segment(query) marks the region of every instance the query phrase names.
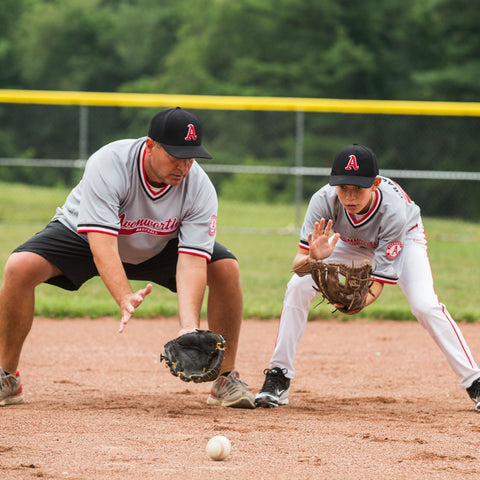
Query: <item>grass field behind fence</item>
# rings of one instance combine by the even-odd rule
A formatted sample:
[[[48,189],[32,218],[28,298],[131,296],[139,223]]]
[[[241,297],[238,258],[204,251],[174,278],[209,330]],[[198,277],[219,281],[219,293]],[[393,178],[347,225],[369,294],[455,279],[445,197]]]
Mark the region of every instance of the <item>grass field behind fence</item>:
[[[292,260],[297,251],[298,237],[294,227],[295,212],[294,205],[267,205],[240,203],[220,198],[217,239],[231,249],[239,259],[244,297],[244,317],[275,318],[279,316],[286,284],[291,275],[290,271]],[[480,275],[478,249],[480,242],[480,224],[461,221],[424,218],[437,294],[457,321],[477,321],[480,317],[480,310],[477,291],[480,287]],[[68,193],[66,189],[37,187],[0,183],[0,274],[11,250],[42,228],[52,218],[56,207],[62,204]],[[40,316],[63,317],[89,317],[112,316],[118,319],[119,309],[98,277],[87,282],[78,292],[68,292],[49,285],[40,285],[37,289],[36,314]],[[373,305],[362,311],[361,317],[372,318],[413,319],[406,301],[398,287],[387,285],[379,299]],[[161,287],[155,285],[153,292],[136,312],[136,316],[153,317],[161,315],[177,315],[176,295]],[[313,301],[310,314],[311,318],[331,318],[332,308],[325,303],[318,305]],[[133,288],[140,288],[144,282],[132,282]],[[352,319],[336,312],[333,316]]]

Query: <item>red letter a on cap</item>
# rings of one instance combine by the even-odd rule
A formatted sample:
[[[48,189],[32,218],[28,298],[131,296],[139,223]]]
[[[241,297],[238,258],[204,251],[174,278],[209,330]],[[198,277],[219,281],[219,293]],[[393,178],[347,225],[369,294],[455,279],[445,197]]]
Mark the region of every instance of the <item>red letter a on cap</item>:
[[[197,140],[197,136],[195,130],[195,128],[193,124],[189,124],[188,126],[188,130],[187,135],[185,138],[185,140]]]
[[[357,165],[357,160],[355,155],[351,155],[350,154],[349,159],[347,166],[346,165],[345,170],[358,170],[359,168],[358,163]]]

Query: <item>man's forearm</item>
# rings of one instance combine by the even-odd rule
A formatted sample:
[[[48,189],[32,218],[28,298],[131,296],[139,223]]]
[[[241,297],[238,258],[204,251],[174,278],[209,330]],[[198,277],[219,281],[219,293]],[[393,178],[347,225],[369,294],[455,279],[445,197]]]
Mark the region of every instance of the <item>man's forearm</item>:
[[[118,251],[117,242],[116,238],[109,235],[101,234],[89,233],[88,236],[95,264],[101,278],[109,291],[119,306],[122,306],[123,299],[132,294],[132,290],[121,261]]]
[[[177,276],[177,289],[180,327],[180,331],[189,331],[200,327],[200,314],[206,287],[207,278],[206,271],[206,260],[197,256],[186,254],[179,254],[176,276]]]

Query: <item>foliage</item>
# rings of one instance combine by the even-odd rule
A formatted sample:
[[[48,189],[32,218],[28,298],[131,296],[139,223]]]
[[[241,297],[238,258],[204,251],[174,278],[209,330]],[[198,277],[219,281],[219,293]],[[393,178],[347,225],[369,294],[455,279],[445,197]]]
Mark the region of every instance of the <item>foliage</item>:
[[[1,0],[0,5],[0,88],[105,91],[330,98],[449,101],[479,101],[480,11],[474,3],[466,0],[362,0],[243,0],[235,2],[224,0]],[[353,140],[370,145],[378,154],[382,168],[476,171],[478,119],[460,118],[399,117],[376,115],[305,114],[305,155],[306,166],[326,166],[339,148]],[[229,164],[293,165],[295,156],[295,114],[291,112],[246,112],[200,111],[210,151],[215,153],[214,161]],[[79,122],[77,106],[0,105],[0,157],[78,159]],[[144,135],[153,109],[93,108],[89,110],[88,154],[113,139]],[[480,200],[480,190],[470,185],[464,196],[455,196],[459,185],[447,186],[446,199],[424,202],[437,194],[439,186],[434,182],[418,187],[411,181],[412,195],[426,204],[427,214],[479,219],[475,206]],[[1,179],[47,185],[72,185],[77,176],[66,169],[39,171],[26,167],[0,170]],[[292,180],[286,177],[264,179],[253,192],[261,198],[279,202],[292,197]],[[251,181],[226,175],[218,178],[219,190],[250,193]],[[305,179],[305,200],[315,190],[318,179]]]

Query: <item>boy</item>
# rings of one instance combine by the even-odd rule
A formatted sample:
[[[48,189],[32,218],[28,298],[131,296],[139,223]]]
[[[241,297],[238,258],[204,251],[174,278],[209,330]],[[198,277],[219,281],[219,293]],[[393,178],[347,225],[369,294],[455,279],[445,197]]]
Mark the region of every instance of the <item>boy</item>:
[[[293,263],[293,269],[304,266],[309,257],[347,264],[360,264],[366,260],[372,263],[373,268],[371,293],[367,294],[365,307],[369,305],[379,297],[385,284],[398,284],[404,293],[417,320],[425,327],[446,357],[447,361],[474,402],[476,411],[480,413],[480,372],[460,331],[444,305],[440,303],[434,289],[433,280],[427,252],[427,244],[419,208],[395,182],[379,175],[376,156],[370,148],[356,143],[343,148],[335,157],[329,183],[314,194],[308,207],[301,233],[299,249]],[[263,387],[255,396],[256,406],[271,407],[288,404],[289,385],[295,374],[293,363],[298,345],[305,328],[310,304],[318,292],[314,289],[311,274],[293,274],[288,284],[283,305],[277,341]],[[334,235],[329,239],[330,232],[333,227]]]

